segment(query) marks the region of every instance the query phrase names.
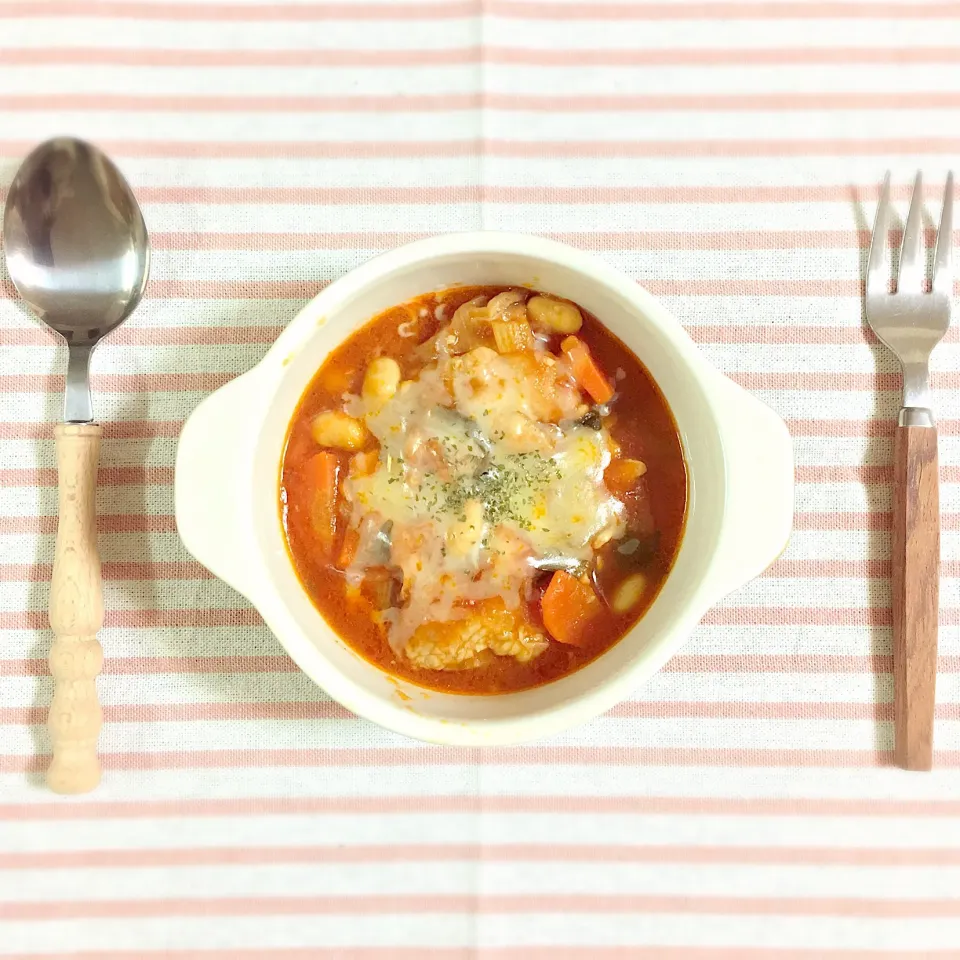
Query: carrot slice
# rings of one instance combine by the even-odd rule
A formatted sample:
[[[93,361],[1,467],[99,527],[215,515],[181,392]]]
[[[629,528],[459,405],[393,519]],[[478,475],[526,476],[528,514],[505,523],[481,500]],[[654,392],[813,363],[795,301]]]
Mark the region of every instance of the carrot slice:
[[[354,455],[351,459],[349,465],[349,477],[358,477],[367,476],[375,472],[379,461],[379,450],[368,450]]]
[[[544,626],[553,638],[560,642],[574,646],[581,646],[585,643],[587,629],[591,621],[601,610],[600,602],[592,588],[567,572],[561,570],[554,573],[542,598],[541,609]]]
[[[568,336],[561,343],[561,350],[567,357],[571,364],[574,377],[579,385],[598,403],[606,403],[613,397],[614,390],[591,355],[589,349],[583,341],[574,336]]]
[[[617,457],[607,468],[604,477],[605,482],[610,492],[616,495],[623,495],[636,488],[639,481],[647,472],[646,464],[642,461],[634,459]]]
[[[327,557],[332,558],[335,553],[338,529],[337,515],[339,486],[340,460],[336,455],[328,451],[323,451],[313,455],[303,466],[303,480],[308,496],[310,522],[321,550]]]

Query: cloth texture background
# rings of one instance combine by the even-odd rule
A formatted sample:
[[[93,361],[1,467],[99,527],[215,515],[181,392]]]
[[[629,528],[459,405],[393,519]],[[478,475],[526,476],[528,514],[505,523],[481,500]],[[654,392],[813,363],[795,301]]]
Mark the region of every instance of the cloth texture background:
[[[85,798],[57,799],[41,782],[49,748],[46,601],[57,519],[52,425],[59,415],[66,353],[20,306],[4,273],[0,290],[0,955],[117,957],[526,958],[960,956],[960,355],[954,330],[934,354],[933,390],[940,431],[943,567],[935,771],[912,775],[893,768],[889,553],[891,435],[899,403],[896,364],[862,327],[861,276],[880,178],[891,168],[900,217],[917,167],[927,175],[927,213],[935,224],[945,173],[960,157],[960,5],[954,3],[680,0],[426,0],[422,2],[165,0],[0,2],[0,199],[24,154],[40,139],[66,132],[99,142],[136,187],[154,244],[152,279],[144,304],[94,357],[95,407],[106,429],[98,496],[106,604],[102,786]],[[254,364],[314,291],[376,253],[417,237],[481,227],[536,232],[597,252],[663,300],[719,369],[779,411],[794,437],[797,468],[796,525],[788,551],[768,572],[715,607],[666,669],[607,716],[547,742],[485,752],[418,745],[348,715],[298,672],[249,606],[188,557],[175,532],[171,483],[181,422],[207,393]]]

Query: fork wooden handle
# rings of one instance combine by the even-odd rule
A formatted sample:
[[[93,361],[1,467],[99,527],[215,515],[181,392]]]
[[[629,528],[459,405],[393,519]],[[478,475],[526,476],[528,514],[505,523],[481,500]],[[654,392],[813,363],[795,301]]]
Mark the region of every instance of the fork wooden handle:
[[[937,663],[940,533],[937,431],[933,426],[899,426],[896,432],[894,450],[894,507],[892,539],[893,632],[895,747],[895,763],[909,770],[930,770],[932,765],[936,672]]]
[[[101,777],[96,745],[103,720],[95,680],[102,667],[102,650],[96,635],[103,623],[103,605],[95,503],[96,479],[102,428],[95,424],[58,424],[55,431],[59,481],[59,517],[49,604],[50,623],[55,636],[48,660],[54,680],[54,693],[48,717],[53,756],[47,772],[47,784],[58,793],[84,793],[94,788]]]

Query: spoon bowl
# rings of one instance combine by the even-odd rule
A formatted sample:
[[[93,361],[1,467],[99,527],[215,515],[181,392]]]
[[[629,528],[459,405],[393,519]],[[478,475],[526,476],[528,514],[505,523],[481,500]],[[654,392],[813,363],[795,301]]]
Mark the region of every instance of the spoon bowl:
[[[80,793],[92,789],[101,778],[96,746],[103,719],[94,682],[102,667],[102,650],[96,635],[103,623],[103,605],[96,528],[95,493],[102,427],[94,422],[89,380],[90,357],[98,342],[127,318],[141,301],[149,271],[149,243],[143,216],[130,187],[113,163],[98,148],[74,138],[57,138],[37,146],[24,161],[9,190],[3,217],[3,241],[8,272],[17,290],[36,315],[66,340],[69,349],[63,420],[54,430],[59,478],[59,514],[49,606],[50,623],[55,635],[49,659],[55,689],[48,719],[53,751],[46,782],[58,793]]]
[[[31,152],[21,166],[9,190],[4,213],[3,232],[8,271],[17,290],[36,315],[71,344],[91,346],[125,320],[141,300],[149,272],[149,246],[144,218],[128,184],[111,160],[91,144],[67,137],[46,141]]]

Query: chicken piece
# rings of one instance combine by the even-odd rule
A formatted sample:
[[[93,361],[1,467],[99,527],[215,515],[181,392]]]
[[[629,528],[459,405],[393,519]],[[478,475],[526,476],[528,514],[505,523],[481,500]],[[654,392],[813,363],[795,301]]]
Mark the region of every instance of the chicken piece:
[[[486,347],[479,347],[462,356],[451,358],[444,370],[444,381],[459,410],[485,424],[490,429],[497,430],[497,418],[519,414],[535,422],[555,422],[572,416],[581,400],[579,392],[553,357],[538,355],[531,351],[501,355]]]
[[[551,355],[528,353],[513,353],[504,359],[512,370],[516,379],[523,384],[523,395],[532,419],[547,422],[554,422],[574,414],[580,401],[580,393],[573,382]]]
[[[550,641],[502,606],[502,601],[496,601],[482,609],[477,608],[464,619],[442,622],[428,622],[419,626],[405,647],[406,656],[413,664],[423,669],[440,670],[459,670],[476,668],[490,662],[493,656],[513,657],[520,663],[529,662],[545,650]]]

